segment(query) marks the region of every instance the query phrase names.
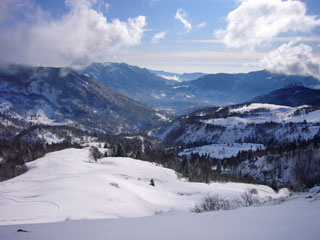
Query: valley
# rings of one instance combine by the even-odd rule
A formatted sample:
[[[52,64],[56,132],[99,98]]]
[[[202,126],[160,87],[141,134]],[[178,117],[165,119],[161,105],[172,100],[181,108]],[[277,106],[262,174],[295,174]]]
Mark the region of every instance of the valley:
[[[320,192],[320,12],[318,0],[232,0],[228,1],[156,0],[58,0],[52,1],[30,0],[0,0],[0,240],[89,240],[109,239],[122,240],[164,239],[169,240],[253,240],[257,239],[288,240],[319,240]]]
[[[32,67],[11,64],[0,72],[1,111],[0,170],[0,235],[9,239],[23,237],[22,233],[12,233],[12,227],[22,229],[37,239],[44,237],[39,226],[63,233],[62,227],[67,226],[68,231],[79,225],[92,223],[96,227],[103,222],[110,223],[115,218],[119,227],[131,218],[133,226],[146,218],[152,224],[162,219],[158,224],[186,217],[193,221],[211,221],[216,218],[234,221],[247,214],[251,216],[276,218],[278,209],[284,213],[287,222],[288,210],[292,204],[304,211],[317,208],[319,202],[318,189],[310,193],[289,193],[305,191],[320,183],[320,114],[319,91],[304,87],[301,83],[291,84],[262,96],[242,98],[235,104],[226,106],[215,98],[211,100],[219,102],[219,106],[215,106],[203,99],[213,96],[204,94],[203,90],[199,91],[205,98],[196,97],[197,103],[181,97],[198,92],[190,89],[194,81],[206,83],[208,78],[205,74],[197,80],[176,82],[156,76],[148,70],[128,65],[127,64],[92,64],[84,74],[75,69]],[[116,228],[111,234],[119,240],[124,237]],[[201,213],[200,218],[193,212],[220,211],[208,215]],[[215,91],[224,92],[223,87],[219,87],[219,76]],[[305,222],[314,231],[309,219],[314,219],[309,215]],[[247,218],[242,227],[247,228],[251,218]],[[211,237],[222,234],[203,231]],[[76,239],[87,238],[88,231]],[[292,216],[295,225],[299,222],[297,216]],[[290,229],[291,233],[301,234],[295,229]],[[263,219],[256,227],[260,230]],[[275,229],[274,225],[267,223],[268,227]],[[215,205],[205,206],[204,201]],[[135,236],[142,239],[149,235]],[[146,81],[139,82],[142,75]],[[172,226],[181,227],[179,223]],[[105,232],[97,228],[97,232]],[[170,235],[167,239],[175,239]]]

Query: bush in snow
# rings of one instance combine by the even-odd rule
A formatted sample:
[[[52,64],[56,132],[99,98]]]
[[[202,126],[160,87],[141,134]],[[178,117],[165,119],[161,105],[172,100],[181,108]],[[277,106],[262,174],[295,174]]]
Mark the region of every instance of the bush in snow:
[[[251,206],[260,202],[259,201],[254,195],[257,195],[257,189],[254,188],[246,190],[244,193],[243,192],[240,196],[243,201],[246,207],[247,206]]]
[[[99,149],[93,146],[91,148],[90,146],[89,153],[89,158],[95,161],[95,163],[98,159],[102,157],[102,153],[98,150]]]
[[[195,207],[190,210],[193,212],[198,213],[210,211],[226,210],[230,210],[232,208],[232,204],[230,200],[225,200],[227,199],[222,198],[217,194],[213,195],[209,195],[204,198],[203,198],[201,203],[195,205]]]
[[[257,197],[258,192],[256,188],[251,188],[242,193],[239,198],[230,199],[226,199],[221,197],[217,194],[213,195],[209,195],[202,199],[202,201],[194,206],[191,210],[191,212],[199,213],[204,212],[210,211],[229,210],[235,209],[241,207],[247,207],[249,206],[262,204],[262,203]],[[278,201],[271,199],[268,201],[275,203],[272,205],[279,204],[284,201],[285,198],[282,199]]]

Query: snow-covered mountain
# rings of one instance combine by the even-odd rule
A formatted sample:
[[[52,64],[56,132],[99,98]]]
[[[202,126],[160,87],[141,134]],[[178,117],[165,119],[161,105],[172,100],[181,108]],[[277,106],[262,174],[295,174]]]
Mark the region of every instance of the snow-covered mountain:
[[[297,190],[308,188],[320,182],[320,163],[319,159],[320,119],[320,111],[319,107],[302,106],[292,107],[269,104],[250,103],[225,107],[206,108],[178,118],[173,122],[149,132],[150,135],[159,137],[167,142],[173,142],[180,145],[180,155],[185,155],[192,159],[200,155],[213,158],[209,160],[213,169],[220,174],[225,174],[236,177],[248,178],[260,183],[266,184],[275,188],[285,186]]]
[[[194,101],[190,101],[189,97],[185,96],[185,94],[177,93],[174,87],[175,82],[159,76],[150,72],[146,69],[141,68],[123,63],[94,63],[80,70],[80,72],[94,78],[115,91],[149,106],[171,112],[175,112],[179,110],[185,109],[196,104]]]
[[[250,100],[259,95],[266,94],[274,90],[299,82],[303,83],[306,87],[315,88],[320,86],[319,81],[311,77],[293,76],[289,76],[278,74],[273,74],[267,71],[260,71],[243,74],[205,74],[201,73],[187,74],[177,74],[160,71],[153,71],[121,63],[93,63],[93,64],[81,70],[81,72],[95,78],[108,87],[126,96],[153,107],[178,114],[187,109],[191,109],[213,105],[220,106],[241,103]],[[186,77],[183,81],[181,80],[184,76]]]
[[[30,67],[18,65],[1,66],[0,73],[0,92],[1,136],[11,136],[34,124],[61,125],[68,125],[83,129],[94,131],[101,131],[114,134],[125,133],[134,133],[151,126],[155,124],[159,124],[166,121],[166,117],[150,108],[117,93],[103,85],[94,79],[80,74],[73,70],[65,68],[35,67]]]
[[[320,126],[320,110],[316,107],[303,106],[297,107],[292,107],[269,104],[264,104],[250,103],[248,104],[234,105],[226,107],[222,107],[206,108],[178,118],[174,121],[150,132],[149,134],[170,142],[182,142],[186,144],[193,144],[197,145],[212,144],[251,143],[264,144],[273,144],[301,139],[310,139],[319,134]]]

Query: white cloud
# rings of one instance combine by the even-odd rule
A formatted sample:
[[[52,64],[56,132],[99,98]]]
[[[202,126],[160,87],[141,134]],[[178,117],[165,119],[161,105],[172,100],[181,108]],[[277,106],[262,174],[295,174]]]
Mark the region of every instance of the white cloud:
[[[41,19],[35,22],[29,23],[21,23],[10,30],[7,27],[6,34],[0,35],[0,47],[1,57],[9,61],[35,64],[61,66],[66,65],[84,65],[94,61],[101,61],[114,50],[124,46],[132,46],[140,43],[145,29],[146,19],[143,15],[135,18],[130,18],[125,22],[116,19],[110,22],[108,22],[106,17],[100,12],[93,9],[93,4],[97,4],[97,0],[66,0],[65,2],[71,11],[57,20],[50,20]]]
[[[166,34],[166,32],[164,31],[162,32],[160,32],[154,35],[152,39],[152,43],[158,43],[159,41],[160,40],[165,38]]]
[[[289,41],[291,42],[282,45],[278,48],[272,51],[260,61],[260,66],[272,72],[276,73],[280,73],[288,75],[293,75],[312,76],[320,80],[320,57],[315,56],[312,52],[312,48],[308,45],[302,44],[301,42],[298,46],[296,41]]]
[[[175,17],[175,19],[179,20],[184,26],[185,29],[188,34],[192,28],[192,27],[191,23],[187,20],[187,16],[186,12],[182,9],[181,8],[177,10]]]
[[[206,26],[206,22],[202,22],[197,25],[198,28],[202,28]]]
[[[304,3],[299,1],[271,0],[241,0],[240,6],[228,14],[227,19],[228,24],[226,30],[216,30],[215,33],[216,38],[222,39],[227,46],[236,48],[245,47],[249,47],[253,48],[257,45],[267,42],[272,41],[278,34],[291,31],[294,32],[310,32],[315,27],[320,25],[320,20],[315,16],[310,16],[306,15],[306,7]]]

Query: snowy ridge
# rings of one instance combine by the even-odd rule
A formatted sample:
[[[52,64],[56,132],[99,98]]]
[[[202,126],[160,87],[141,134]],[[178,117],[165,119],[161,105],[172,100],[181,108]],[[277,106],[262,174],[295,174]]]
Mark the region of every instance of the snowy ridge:
[[[91,131],[97,131],[107,133],[135,133],[154,124],[156,125],[168,121],[167,117],[164,113],[158,112],[131,99],[119,94],[104,86],[96,80],[85,76],[73,70],[66,68],[34,67],[30,67],[12,64],[7,67],[15,70],[10,73],[0,70],[0,90],[1,96],[0,101],[1,127],[6,127],[5,131],[0,127],[0,134],[3,137],[8,138],[18,134],[21,130],[29,127],[34,124],[55,125],[67,125]]]
[[[48,154],[44,157],[27,164],[29,171],[15,178],[0,183],[0,225],[49,222],[62,221],[68,219],[83,219],[106,218],[134,217],[154,215],[158,212],[187,211],[208,194],[218,193],[221,197],[230,198],[237,197],[249,188],[256,188],[258,192],[258,199],[263,200],[284,197],[284,192],[277,194],[270,187],[259,185],[232,183],[223,184],[219,183],[206,184],[202,183],[191,183],[177,177],[175,172],[150,163],[128,158],[104,158],[95,163],[88,157],[89,153],[88,149],[68,149]],[[154,179],[155,186],[150,185],[150,179]]]
[[[263,139],[267,139],[273,137],[282,141],[291,141],[298,138],[307,139],[313,138],[320,130],[320,111],[316,108],[306,111],[310,108],[306,106],[294,107],[290,107],[268,104],[247,104],[228,107],[207,109],[197,111],[189,115],[178,118],[165,128],[161,128],[150,132],[149,135],[155,136],[170,141],[189,143],[201,142],[218,144],[233,143],[255,143],[264,144]],[[249,142],[250,138],[258,138],[253,142]],[[263,131],[267,138],[262,136]]]

